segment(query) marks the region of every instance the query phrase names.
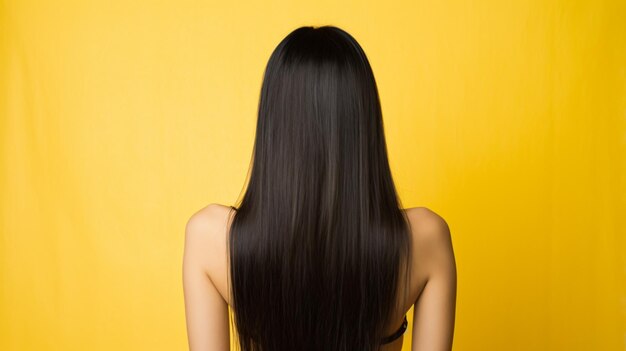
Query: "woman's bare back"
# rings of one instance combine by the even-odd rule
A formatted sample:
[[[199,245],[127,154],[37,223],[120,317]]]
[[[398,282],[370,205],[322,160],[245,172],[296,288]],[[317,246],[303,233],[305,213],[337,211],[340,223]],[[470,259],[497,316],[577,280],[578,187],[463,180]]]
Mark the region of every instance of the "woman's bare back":
[[[431,349],[435,346],[451,347],[456,293],[456,271],[449,232],[446,222],[439,215],[425,207],[414,207],[405,210],[411,226],[411,235],[413,242],[413,256],[410,280],[406,297],[403,292],[407,284],[402,273],[400,275],[398,299],[404,299],[396,305],[401,306],[393,315],[394,323],[385,327],[385,335],[390,335],[399,329],[411,307],[416,304],[413,317],[413,351]],[[194,216],[206,216],[213,224],[212,247],[208,248],[211,252],[206,268],[210,279],[226,303],[230,306],[232,300],[228,293],[228,259],[227,240],[233,212],[230,212],[230,207],[217,204],[210,204],[197,212]],[[428,280],[437,269],[441,270],[443,266],[448,272],[447,280],[447,291],[433,291],[432,297],[427,301],[422,301],[421,295],[427,285]],[[401,351],[404,335],[392,342],[382,346],[380,351]],[[437,319],[438,323],[426,323],[426,320]],[[434,313],[441,313],[445,316],[431,315]],[[434,305],[440,304],[439,309]],[[417,325],[421,321],[424,325]]]

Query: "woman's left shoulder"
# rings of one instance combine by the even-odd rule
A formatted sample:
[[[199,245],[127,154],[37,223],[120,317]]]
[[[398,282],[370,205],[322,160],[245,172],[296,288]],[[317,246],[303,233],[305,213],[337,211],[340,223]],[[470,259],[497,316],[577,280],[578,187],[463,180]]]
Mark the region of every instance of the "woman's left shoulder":
[[[221,228],[228,223],[227,222],[231,207],[215,203],[210,203],[193,213],[187,221],[187,228],[194,232],[202,233],[213,232]]]
[[[230,207],[215,203],[211,203],[192,213],[187,221],[185,229],[185,255],[192,255],[197,264],[201,264],[206,270],[211,270],[217,263],[213,261],[217,256],[213,254],[206,254],[216,251],[217,248],[222,247],[225,243]]]

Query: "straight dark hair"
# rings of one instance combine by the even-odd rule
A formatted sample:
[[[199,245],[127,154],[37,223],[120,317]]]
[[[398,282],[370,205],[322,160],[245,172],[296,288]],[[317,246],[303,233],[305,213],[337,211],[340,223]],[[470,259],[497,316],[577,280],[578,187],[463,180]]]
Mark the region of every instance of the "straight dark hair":
[[[400,306],[398,290],[403,267],[407,283],[410,277],[411,245],[410,226],[395,189],[389,165],[378,91],[370,64],[362,48],[350,34],[334,26],[304,26],[294,30],[283,39],[272,53],[265,69],[261,90],[252,164],[246,191],[238,207],[230,206],[234,212],[228,244],[230,277],[234,328],[240,349],[244,351],[288,351],[317,350],[360,351],[379,350],[385,327]]]

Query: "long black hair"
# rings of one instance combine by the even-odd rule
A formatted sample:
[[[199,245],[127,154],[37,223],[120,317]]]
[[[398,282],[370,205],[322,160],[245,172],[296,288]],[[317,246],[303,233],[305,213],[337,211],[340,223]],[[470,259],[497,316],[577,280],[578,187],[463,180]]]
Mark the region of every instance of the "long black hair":
[[[334,26],[304,26],[294,30],[283,39],[272,53],[266,66],[261,89],[252,164],[245,193],[238,207],[230,206],[234,212],[228,243],[233,322],[240,349],[244,351],[296,351],[311,350],[366,351],[379,349],[385,326],[389,325],[394,311],[398,311],[400,275],[404,271],[408,282],[411,256],[410,226],[396,192],[388,161],[379,96],[372,69],[362,48],[350,34]]]

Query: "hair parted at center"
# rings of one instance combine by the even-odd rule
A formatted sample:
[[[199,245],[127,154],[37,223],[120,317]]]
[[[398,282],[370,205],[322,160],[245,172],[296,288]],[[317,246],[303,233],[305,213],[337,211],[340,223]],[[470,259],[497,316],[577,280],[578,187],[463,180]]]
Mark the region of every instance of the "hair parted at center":
[[[383,126],[381,106],[373,71],[362,47],[348,32],[334,26],[305,26],[295,29],[282,40],[272,53],[265,69],[261,88],[253,153],[245,192],[238,206],[230,206],[233,213],[228,242],[229,266],[229,288],[232,295],[233,322],[238,347],[243,351],[367,351],[379,350],[385,326],[390,324],[393,313],[400,308],[400,285],[401,273],[409,282],[411,262],[410,226],[397,194],[390,169]]]

